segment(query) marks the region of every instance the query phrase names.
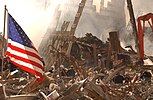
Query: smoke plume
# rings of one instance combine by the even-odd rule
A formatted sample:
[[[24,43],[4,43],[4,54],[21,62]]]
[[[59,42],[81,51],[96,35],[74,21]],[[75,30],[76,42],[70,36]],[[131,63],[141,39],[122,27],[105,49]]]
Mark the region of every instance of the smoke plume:
[[[0,8],[2,8],[2,10],[0,12],[2,16],[0,16],[1,17],[3,16],[4,10],[3,12],[4,5],[6,5],[9,13],[11,14],[23,29],[33,42],[36,47],[36,49],[39,45],[43,37],[45,32],[46,32],[47,28],[51,22],[54,11],[57,6],[60,2],[62,0],[1,0],[0,3]],[[3,23],[3,19],[2,17],[0,21],[2,22],[1,25]],[[2,32],[2,30],[3,26],[0,26]]]
[[[135,14],[136,22],[137,24],[137,17],[144,15],[148,13],[153,13],[153,5],[152,7],[153,1],[151,0],[144,0],[146,1],[142,0],[132,0],[134,13]],[[126,33],[124,39],[126,44],[123,45],[133,45],[131,46],[135,47],[134,38],[132,34],[132,31],[131,26],[129,22],[129,17],[130,19],[129,14],[129,13],[128,10],[126,15],[127,17],[127,26],[125,32],[126,30]],[[151,35],[149,35],[153,32],[145,30],[144,37],[144,48],[145,46],[144,50],[146,55],[153,55],[152,48],[153,48],[153,44],[152,43],[153,39],[150,39]],[[150,29],[149,27],[148,30]],[[146,25],[147,27],[147,24]]]

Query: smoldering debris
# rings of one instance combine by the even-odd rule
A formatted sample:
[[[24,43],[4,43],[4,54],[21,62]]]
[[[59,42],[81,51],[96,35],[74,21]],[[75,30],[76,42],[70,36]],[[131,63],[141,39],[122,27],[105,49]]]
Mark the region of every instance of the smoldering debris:
[[[32,76],[14,66],[14,70],[6,69],[4,72],[3,80],[1,80],[1,100],[5,99],[10,100],[14,100],[20,99],[25,100],[29,99],[30,100],[78,100],[76,99],[83,100],[123,100],[121,99],[130,100],[135,100],[140,99],[140,100],[152,98],[152,87],[153,89],[152,80],[152,65],[145,65],[139,62],[136,53],[132,51],[127,51],[119,46],[115,45],[121,49],[112,50],[116,47],[111,46],[111,40],[104,42],[100,40],[96,37],[91,34],[92,33],[87,33],[85,37],[80,38],[76,38],[73,44],[71,54],[70,56],[67,56],[64,50],[57,50],[52,52],[55,56],[58,55],[53,65],[46,68],[43,81],[39,82]],[[111,32],[111,34],[116,34],[115,32]],[[119,41],[117,39],[113,41]]]
[[[77,13],[74,21],[70,31],[66,31],[70,22],[64,21],[60,31],[53,30],[54,35],[47,38],[51,40],[48,40],[46,45],[42,45],[41,51],[44,55],[44,71],[43,78],[40,82],[32,75],[23,71],[14,65],[6,59],[0,59],[0,61],[4,60],[4,68],[1,73],[0,88],[0,99],[3,100],[66,100],[146,100],[153,99],[153,82],[152,78],[153,62],[153,57],[145,55],[143,60],[138,55],[138,51],[134,50],[131,45],[128,45],[124,48],[130,48],[127,50],[123,49],[120,44],[119,35],[119,31],[113,31],[109,32],[109,36],[105,42],[99,39],[99,37],[94,36],[93,33],[86,33],[84,37],[80,37],[78,38],[74,36],[75,31],[79,21],[80,15],[82,13],[86,0],[82,0],[82,1],[79,5],[79,9]]]

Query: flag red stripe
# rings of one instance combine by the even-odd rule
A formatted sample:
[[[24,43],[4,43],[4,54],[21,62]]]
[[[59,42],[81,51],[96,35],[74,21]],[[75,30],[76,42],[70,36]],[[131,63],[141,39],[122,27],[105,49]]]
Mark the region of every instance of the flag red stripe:
[[[32,74],[42,77],[42,73],[40,73],[35,70],[33,70],[25,66],[19,64],[13,61],[12,62],[9,58],[9,61],[23,70],[24,70],[31,73]]]
[[[23,30],[18,24],[12,16],[8,13],[8,48],[6,54],[7,57],[8,55],[8,58],[12,63],[20,68],[25,71],[40,77],[39,78],[38,82],[39,81],[42,79],[44,71],[43,72],[43,68],[42,64],[43,66],[42,60],[34,46],[29,38],[25,33]]]
[[[7,50],[6,55],[7,55],[12,57],[18,60],[20,60],[27,63],[31,64],[43,70],[43,67],[39,64],[31,60],[23,58],[23,57],[12,54],[8,51]]]
[[[26,54],[34,57],[38,59],[42,62],[42,59],[36,54],[32,52],[26,51],[25,50],[15,46],[11,45],[11,43],[8,43],[8,47],[9,47],[13,50]]]

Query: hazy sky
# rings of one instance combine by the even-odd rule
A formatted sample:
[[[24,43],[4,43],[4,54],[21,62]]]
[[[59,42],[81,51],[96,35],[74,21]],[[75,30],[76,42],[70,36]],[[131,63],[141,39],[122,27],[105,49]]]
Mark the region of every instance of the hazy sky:
[[[23,29],[29,37],[33,42],[37,49],[37,47],[38,47],[49,24],[51,21],[53,13],[54,15],[54,10],[57,6],[62,0],[49,0],[47,1],[49,2],[44,2],[46,0],[0,0],[0,32],[4,31],[3,30],[3,24],[4,8],[4,4],[6,4],[9,12],[15,19],[18,23]],[[47,3],[48,3],[48,7],[47,4]]]
[[[4,4],[8,5],[7,6],[8,10],[10,13],[15,19],[27,34],[33,42],[35,44],[36,48],[38,47],[40,42],[43,37],[43,36],[46,31],[47,27],[49,24],[51,20],[52,16],[54,12],[55,7],[61,2],[63,1],[61,0],[48,0],[48,2],[43,2],[46,0],[0,0],[0,32],[4,31],[3,30],[3,16],[4,10],[3,12]],[[133,0],[134,10],[136,14],[140,11],[144,13],[149,12],[153,12],[153,0]],[[98,7],[98,3],[101,1],[99,0],[94,0],[94,5],[95,3]],[[108,2],[105,2],[105,6],[106,4]],[[108,1],[112,1],[110,0],[105,0]]]

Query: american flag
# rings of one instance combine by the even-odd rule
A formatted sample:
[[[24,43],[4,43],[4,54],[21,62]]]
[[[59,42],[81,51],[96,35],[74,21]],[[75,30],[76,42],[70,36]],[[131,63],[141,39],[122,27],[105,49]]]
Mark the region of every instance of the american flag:
[[[42,76],[44,72],[42,60],[30,39],[28,37],[23,30],[11,15],[8,12],[8,45],[6,53],[7,58],[8,56],[9,61],[23,70],[32,74],[36,76],[36,77],[38,77],[36,78],[41,80],[42,78]]]

